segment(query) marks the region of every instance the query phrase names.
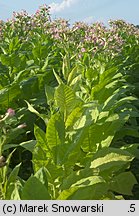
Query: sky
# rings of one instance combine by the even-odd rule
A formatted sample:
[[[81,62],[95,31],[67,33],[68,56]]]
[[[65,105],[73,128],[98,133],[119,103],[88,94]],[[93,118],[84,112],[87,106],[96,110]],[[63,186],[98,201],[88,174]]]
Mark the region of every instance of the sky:
[[[0,0],[0,19],[5,20],[6,20],[12,17],[12,12],[15,11],[21,11],[22,9],[26,10],[29,14],[33,14],[39,7],[40,6],[44,4],[51,6],[51,11],[50,9],[51,17],[54,18],[63,18],[67,20],[72,24],[77,21],[83,21],[89,23],[95,22],[98,21],[103,22],[107,25],[108,20],[112,19],[113,20],[122,19],[130,23],[132,23],[136,25],[139,25],[139,0],[84,0]]]

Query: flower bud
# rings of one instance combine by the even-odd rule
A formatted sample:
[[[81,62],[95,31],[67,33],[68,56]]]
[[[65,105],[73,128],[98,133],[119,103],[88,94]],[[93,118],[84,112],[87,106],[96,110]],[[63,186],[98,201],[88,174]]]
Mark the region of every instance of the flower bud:
[[[17,128],[21,129],[27,127],[26,123],[24,123],[22,124],[17,126]]]
[[[0,156],[0,168],[5,166],[6,164],[6,160],[4,156]]]
[[[15,111],[11,108],[9,108],[6,113],[4,117],[0,120],[0,122],[4,122],[6,119],[11,117],[15,115]]]
[[[8,117],[11,117],[15,115],[15,111],[11,108],[8,109],[6,114],[8,114]]]

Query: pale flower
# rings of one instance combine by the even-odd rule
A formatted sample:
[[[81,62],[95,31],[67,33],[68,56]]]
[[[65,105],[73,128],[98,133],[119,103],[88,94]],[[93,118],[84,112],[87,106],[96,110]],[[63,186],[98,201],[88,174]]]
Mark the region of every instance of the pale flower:
[[[26,123],[24,123],[17,126],[18,129],[22,129],[26,127],[27,127]]]
[[[15,111],[11,108],[9,108],[6,113],[5,115],[0,121],[1,122],[5,121],[6,119],[14,116],[15,115]]]
[[[11,108],[9,108],[6,113],[7,116],[8,114],[8,117],[11,117],[15,115],[15,111]]]

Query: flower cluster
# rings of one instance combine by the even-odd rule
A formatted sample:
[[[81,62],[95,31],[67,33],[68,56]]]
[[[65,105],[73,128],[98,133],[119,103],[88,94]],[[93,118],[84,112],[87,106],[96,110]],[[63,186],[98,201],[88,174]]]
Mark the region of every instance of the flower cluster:
[[[1,33],[1,24],[2,20],[0,23],[0,36],[5,36],[6,33],[10,31],[10,33],[13,37],[13,35],[17,36],[17,35],[22,38],[23,38],[29,35],[32,31],[36,32],[36,29],[40,28],[43,29],[47,22],[50,21],[49,11],[49,7],[48,7],[45,5],[43,5],[37,10],[35,14],[31,15],[28,14],[27,11],[23,10],[20,12],[13,12],[13,14],[12,18],[6,21],[2,26],[3,33]]]
[[[77,22],[70,28],[68,20],[61,19],[51,20],[50,13],[49,14],[50,9],[47,5],[43,5],[37,10],[35,14],[30,15],[24,10],[19,13],[14,12],[12,19],[5,21],[7,22],[0,21],[0,39],[7,34],[17,35],[21,38],[27,41],[29,39],[33,38],[33,35],[36,35],[36,32],[41,33],[48,35],[57,42],[58,46],[61,46],[61,44],[65,44],[65,40],[75,51],[75,48],[81,57],[83,53],[87,52],[91,52],[93,56],[98,53],[102,52],[107,55],[107,54],[112,55],[119,55],[122,51],[123,48],[129,40],[128,39],[134,35],[135,40],[139,40],[139,29],[133,25],[126,22],[122,20],[109,21],[109,27],[106,27],[103,23],[97,22],[90,25],[83,22]]]
[[[4,24],[4,23],[1,19],[0,22],[0,39],[2,36],[2,32]]]
[[[0,116],[0,130],[1,128],[0,134],[3,135],[1,134],[6,134],[8,130],[9,131],[11,128],[12,130],[14,126],[15,128],[15,124],[17,129],[21,129],[27,127],[26,123],[25,123],[18,125],[17,126],[18,122],[16,118],[15,121],[14,125],[12,125],[12,121],[11,120],[15,115],[15,110],[11,108],[9,108],[5,114],[5,115]]]

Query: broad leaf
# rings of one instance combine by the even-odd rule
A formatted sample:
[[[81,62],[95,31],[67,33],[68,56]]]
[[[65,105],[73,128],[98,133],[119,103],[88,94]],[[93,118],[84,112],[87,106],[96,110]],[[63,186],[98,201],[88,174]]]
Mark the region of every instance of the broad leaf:
[[[7,181],[6,188],[5,198],[8,199],[12,198],[11,197],[11,195],[15,187],[15,182],[16,182],[19,171],[21,164],[20,164],[16,166],[15,167],[10,174],[10,175]]]
[[[40,168],[37,172],[36,172],[34,176],[47,188],[45,189],[48,189],[48,185],[47,174],[48,171],[47,170],[45,167]]]
[[[37,177],[33,176],[31,176],[27,181],[24,186],[21,197],[23,201],[24,200],[49,200],[50,198],[50,196],[47,189],[46,188]]]
[[[65,116],[65,120],[67,116],[75,107],[76,106],[77,106],[78,101],[75,95],[75,94],[71,88],[64,84],[60,84],[56,90],[55,94],[55,98],[57,106],[59,107],[62,112],[64,112]]]
[[[61,199],[63,200],[67,199],[74,200],[89,200],[102,199],[103,196],[107,193],[108,189],[108,187],[104,180],[99,176],[91,176],[93,177],[84,178],[79,181],[78,181],[68,189],[63,191],[62,192],[57,199]]]
[[[109,173],[117,171],[121,169],[126,166],[128,167],[129,164],[134,158],[130,153],[124,150],[123,150],[116,148],[112,148],[108,147],[110,148],[104,148],[96,153],[92,159],[91,165],[90,168],[99,168],[100,172],[105,172],[107,175],[107,171],[109,175]]]
[[[125,173],[121,173],[113,178],[110,184],[110,189],[120,194],[127,195],[133,195],[132,193],[132,189],[135,183],[136,185],[137,183],[137,182],[134,176],[131,172],[123,172]]]

